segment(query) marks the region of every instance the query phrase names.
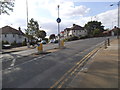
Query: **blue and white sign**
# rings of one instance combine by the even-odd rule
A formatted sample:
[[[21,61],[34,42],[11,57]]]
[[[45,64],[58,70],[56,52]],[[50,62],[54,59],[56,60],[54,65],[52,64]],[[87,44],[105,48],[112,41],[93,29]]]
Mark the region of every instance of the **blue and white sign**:
[[[58,23],[62,22],[61,21],[60,17],[59,19],[58,17],[56,21],[58,22],[56,23]]]

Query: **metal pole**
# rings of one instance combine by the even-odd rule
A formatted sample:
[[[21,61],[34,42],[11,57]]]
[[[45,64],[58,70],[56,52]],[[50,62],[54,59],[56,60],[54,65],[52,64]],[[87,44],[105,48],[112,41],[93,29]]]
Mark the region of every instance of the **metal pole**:
[[[58,45],[60,49],[60,26],[58,22]],[[59,17],[59,4],[58,6],[58,19]]]
[[[108,38],[108,46],[110,46],[110,38]]]
[[[28,28],[28,1],[26,0],[26,10],[27,20],[26,24],[27,22],[27,30]],[[29,43],[29,37],[28,39],[28,45]]]
[[[1,8],[2,2],[0,0],[0,14],[1,16],[2,9]]]
[[[27,29],[28,27],[28,1],[26,0],[26,8],[27,20]]]
[[[119,39],[119,6],[120,0],[118,3],[118,26],[117,35],[117,39]]]

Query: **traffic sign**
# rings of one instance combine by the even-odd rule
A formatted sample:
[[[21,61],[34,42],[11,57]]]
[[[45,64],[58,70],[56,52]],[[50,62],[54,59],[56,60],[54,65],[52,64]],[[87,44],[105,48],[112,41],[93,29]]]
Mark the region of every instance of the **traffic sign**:
[[[59,19],[58,17],[56,21],[58,22],[56,23],[58,23],[62,22],[61,21],[60,17]]]

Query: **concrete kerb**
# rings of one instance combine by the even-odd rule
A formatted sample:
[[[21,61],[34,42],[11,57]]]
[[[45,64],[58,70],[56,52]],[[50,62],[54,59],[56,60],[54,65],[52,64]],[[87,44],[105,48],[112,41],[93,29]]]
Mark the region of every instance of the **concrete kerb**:
[[[22,51],[30,49],[33,49],[37,47],[33,47],[27,48],[28,47],[24,48],[20,49],[22,48],[20,47],[16,48],[13,48],[9,50],[2,50],[1,54],[4,54],[9,53]],[[12,49],[13,49],[13,50],[12,51]]]

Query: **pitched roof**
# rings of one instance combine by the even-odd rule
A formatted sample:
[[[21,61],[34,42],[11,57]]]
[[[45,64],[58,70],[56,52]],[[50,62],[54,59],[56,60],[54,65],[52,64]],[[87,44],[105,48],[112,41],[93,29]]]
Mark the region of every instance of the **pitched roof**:
[[[9,26],[5,26],[0,29],[2,32],[2,34],[13,34],[24,35],[24,34],[21,30],[17,30]]]
[[[120,30],[119,28],[114,28],[111,30],[102,32],[105,34],[105,33],[109,33],[113,31]]]
[[[63,29],[66,31],[67,29],[67,31],[74,30],[84,30],[84,28],[78,25],[74,24],[72,24],[74,25],[70,28]]]
[[[71,30],[84,30],[84,28],[78,25],[74,24],[73,23],[73,27],[71,27]]]

